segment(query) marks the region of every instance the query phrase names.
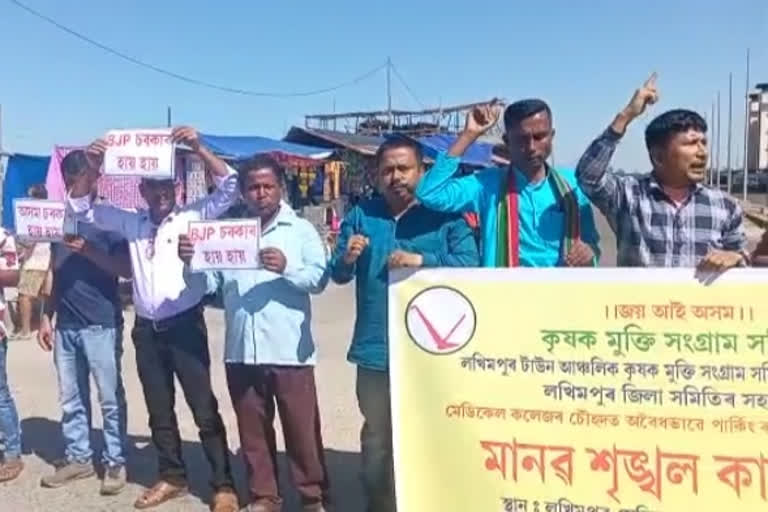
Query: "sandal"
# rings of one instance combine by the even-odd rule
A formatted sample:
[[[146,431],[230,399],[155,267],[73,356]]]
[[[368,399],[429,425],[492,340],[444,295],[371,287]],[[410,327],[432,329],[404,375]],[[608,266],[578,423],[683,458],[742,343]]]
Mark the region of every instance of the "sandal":
[[[214,494],[211,506],[211,512],[239,512],[240,510],[237,493],[230,487],[222,487]]]
[[[185,496],[188,492],[188,488],[186,484],[179,485],[175,485],[165,481],[158,481],[152,488],[148,489],[138,498],[134,504],[135,508],[140,510],[152,508],[156,507],[168,501]]]
[[[22,472],[24,468],[24,464],[20,458],[16,459],[7,460],[0,465],[0,482],[7,482],[16,479]]]

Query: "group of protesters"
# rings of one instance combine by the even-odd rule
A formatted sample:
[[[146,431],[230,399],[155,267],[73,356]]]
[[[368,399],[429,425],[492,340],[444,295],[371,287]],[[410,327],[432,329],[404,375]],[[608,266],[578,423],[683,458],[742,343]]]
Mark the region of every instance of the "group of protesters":
[[[283,201],[283,167],[268,155],[256,155],[234,169],[202,145],[194,128],[174,128],[172,139],[189,147],[203,159],[217,186],[206,198],[184,206],[176,204],[178,181],[145,179],[140,183],[147,210],[125,211],[98,200],[95,189],[107,144],[100,140],[67,155],[62,164],[70,212],[78,220],[77,234],[51,246],[52,287],[37,337],[42,348],[53,353],[58,380],[66,458],[41,484],[53,489],[95,475],[90,438],[90,377],[96,382],[104,427],[102,495],[121,493],[126,483],[126,401],[121,375],[123,318],[117,277],[131,277],[136,318],[131,332],[158,465],[158,482],[139,496],[134,507],[145,510],[186,494],[188,487],[174,400],[176,377],[196,423],[211,473],[214,512],[240,511],[230,464],[227,435],[211,385],[208,335],[203,312],[204,296],[221,294],[226,322],[224,365],[248,475],[248,512],[273,512],[281,509],[276,453],[275,411],[280,415],[291,474],[305,511],[325,511],[332,507],[315,382],[316,349],[311,330],[311,294],[321,293],[330,279],[340,285],[355,280],[357,313],[348,360],[357,366],[356,394],[364,422],[361,434],[362,474],[369,512],[395,511],[394,477],[388,365],[387,287],[389,269],[432,267],[587,267],[599,264],[600,242],[593,216],[593,205],[602,212],[616,234],[618,267],[690,267],[711,275],[750,263],[740,206],[724,192],[707,186],[707,123],[695,112],[679,109],[660,114],[646,128],[645,139],[653,170],[648,174],[619,176],[609,171],[611,157],[629,125],[659,99],[655,74],[639,88],[609,126],[586,150],[575,171],[549,166],[554,134],[552,111],[543,100],[524,100],[510,104],[503,113],[504,137],[510,160],[510,167],[485,169],[466,176],[457,173],[463,152],[497,123],[503,111],[494,101],[469,112],[464,130],[447,152],[440,154],[426,173],[420,146],[408,138],[388,138],[376,153],[373,180],[377,194],[354,205],[345,216],[337,244],[329,260],[317,230]],[[190,221],[220,218],[240,200],[239,216],[259,219],[262,227],[258,269],[193,272],[190,267],[196,245],[186,235]],[[0,342],[0,432],[4,445],[0,482],[15,479],[23,472],[19,418],[7,384],[6,363],[7,342]],[[0,286],[15,286],[19,272],[1,270]],[[476,238],[464,216],[472,212],[480,219]],[[768,237],[758,246],[757,254],[768,253]]]

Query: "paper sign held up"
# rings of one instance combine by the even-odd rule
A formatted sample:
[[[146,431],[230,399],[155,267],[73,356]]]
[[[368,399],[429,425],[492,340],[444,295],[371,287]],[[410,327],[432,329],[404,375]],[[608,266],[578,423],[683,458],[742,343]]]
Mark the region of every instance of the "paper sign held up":
[[[175,154],[175,148],[171,138],[171,128],[164,129],[111,130],[106,135],[107,150],[104,157],[104,174],[119,176],[138,176],[146,178],[169,179],[174,178]]]
[[[31,199],[15,199],[14,204],[14,214],[16,235],[19,239],[32,242],[57,242],[62,240],[65,234],[76,234],[76,220],[67,213],[66,203],[58,201]]]
[[[189,223],[188,236],[196,249],[190,265],[193,272],[218,269],[255,269],[260,267],[259,254],[261,228],[259,219],[242,220],[194,221]]]

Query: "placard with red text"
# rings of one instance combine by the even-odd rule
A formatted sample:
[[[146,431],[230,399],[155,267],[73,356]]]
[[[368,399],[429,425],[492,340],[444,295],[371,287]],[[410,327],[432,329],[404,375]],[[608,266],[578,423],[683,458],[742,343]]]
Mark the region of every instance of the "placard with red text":
[[[76,234],[76,221],[67,212],[66,203],[58,201],[21,198],[14,200],[14,208],[15,230],[17,238],[25,241],[36,242],[57,242],[62,240],[65,234]]]
[[[196,271],[232,269],[255,269],[260,267],[259,250],[261,229],[259,219],[241,220],[195,221],[189,223],[188,236],[194,245],[195,253],[190,264],[191,270]]]
[[[164,129],[112,130],[107,133],[105,139],[107,146],[104,161],[104,175],[133,176],[139,176],[144,178],[167,179],[172,179],[174,175],[175,160],[174,155],[175,147],[171,140],[171,128]]]

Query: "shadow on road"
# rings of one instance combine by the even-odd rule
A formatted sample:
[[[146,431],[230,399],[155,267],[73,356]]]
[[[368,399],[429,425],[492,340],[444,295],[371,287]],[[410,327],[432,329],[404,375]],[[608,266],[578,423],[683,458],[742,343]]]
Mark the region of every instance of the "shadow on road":
[[[361,486],[359,481],[360,453],[325,450],[325,456],[330,476],[332,497],[337,510],[344,511],[360,510],[364,509]],[[33,417],[22,420],[22,428],[25,453],[35,455],[52,466],[63,459],[63,445],[60,424],[47,418]],[[149,437],[129,435],[127,453],[127,473],[129,482],[147,488],[156,483],[156,454]],[[211,492],[208,480],[210,474],[209,467],[200,443],[182,440],[182,449],[188,472],[188,477],[191,493],[205,503],[209,503]],[[277,456],[280,472],[281,493],[285,501],[285,510],[297,510],[300,503],[291,481],[285,454],[281,453]],[[248,503],[247,484],[243,462],[239,452],[231,456],[234,477],[242,503]],[[102,429],[91,429],[91,443],[98,463],[103,445]],[[237,433],[228,432],[229,439]]]

